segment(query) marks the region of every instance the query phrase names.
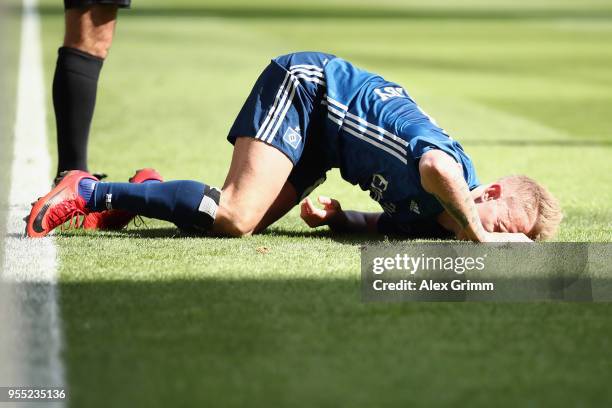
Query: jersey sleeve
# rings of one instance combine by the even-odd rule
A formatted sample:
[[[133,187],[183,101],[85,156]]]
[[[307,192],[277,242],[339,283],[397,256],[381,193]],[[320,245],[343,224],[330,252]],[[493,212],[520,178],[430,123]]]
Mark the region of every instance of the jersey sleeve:
[[[428,151],[434,149],[440,150],[448,154],[458,163],[462,166],[465,179],[470,189],[477,187],[480,183],[476,175],[476,171],[471,159],[465,152],[460,144],[441,131],[431,129],[421,126],[409,126],[404,132],[410,133],[409,142],[410,149],[413,158],[417,161]]]
[[[395,218],[384,212],[379,218],[377,224],[378,232],[382,234],[393,235],[397,235],[406,238],[437,238],[441,239],[446,238],[452,238],[454,233],[442,227],[433,217],[425,219],[412,221],[402,221],[394,219]]]

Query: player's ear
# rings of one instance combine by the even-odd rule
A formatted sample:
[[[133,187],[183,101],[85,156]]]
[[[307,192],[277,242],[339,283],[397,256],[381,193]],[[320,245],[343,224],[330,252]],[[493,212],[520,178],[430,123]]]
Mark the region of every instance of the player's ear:
[[[493,183],[488,186],[485,189],[482,195],[482,197],[483,201],[496,200],[501,198],[502,196],[502,188],[501,184],[497,183]]]

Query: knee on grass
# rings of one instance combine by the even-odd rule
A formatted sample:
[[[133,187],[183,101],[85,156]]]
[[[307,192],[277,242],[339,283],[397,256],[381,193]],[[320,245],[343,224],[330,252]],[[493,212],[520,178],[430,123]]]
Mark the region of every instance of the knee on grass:
[[[213,227],[213,233],[222,236],[238,238],[249,236],[253,234],[259,221],[258,217],[253,212],[229,205],[220,205],[216,217]]]

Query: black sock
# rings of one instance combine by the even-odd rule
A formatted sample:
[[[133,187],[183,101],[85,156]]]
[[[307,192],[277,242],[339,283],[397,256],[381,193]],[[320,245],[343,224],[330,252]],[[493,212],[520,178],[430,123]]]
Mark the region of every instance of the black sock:
[[[58,56],[53,83],[53,101],[55,112],[57,131],[58,163],[58,173],[67,170],[87,170],[87,149],[89,132],[95,105],[98,80],[103,63],[102,59],[76,49],[62,46],[58,51]]]

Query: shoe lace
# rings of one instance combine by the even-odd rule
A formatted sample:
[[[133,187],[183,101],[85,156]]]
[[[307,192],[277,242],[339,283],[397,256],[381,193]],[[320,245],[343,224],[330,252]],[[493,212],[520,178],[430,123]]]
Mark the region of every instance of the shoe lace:
[[[85,212],[77,208],[69,201],[59,203],[49,212],[49,216],[51,229],[55,228],[61,224],[61,230],[77,229],[83,227],[84,222]],[[70,220],[68,227],[64,227],[65,223]]]

